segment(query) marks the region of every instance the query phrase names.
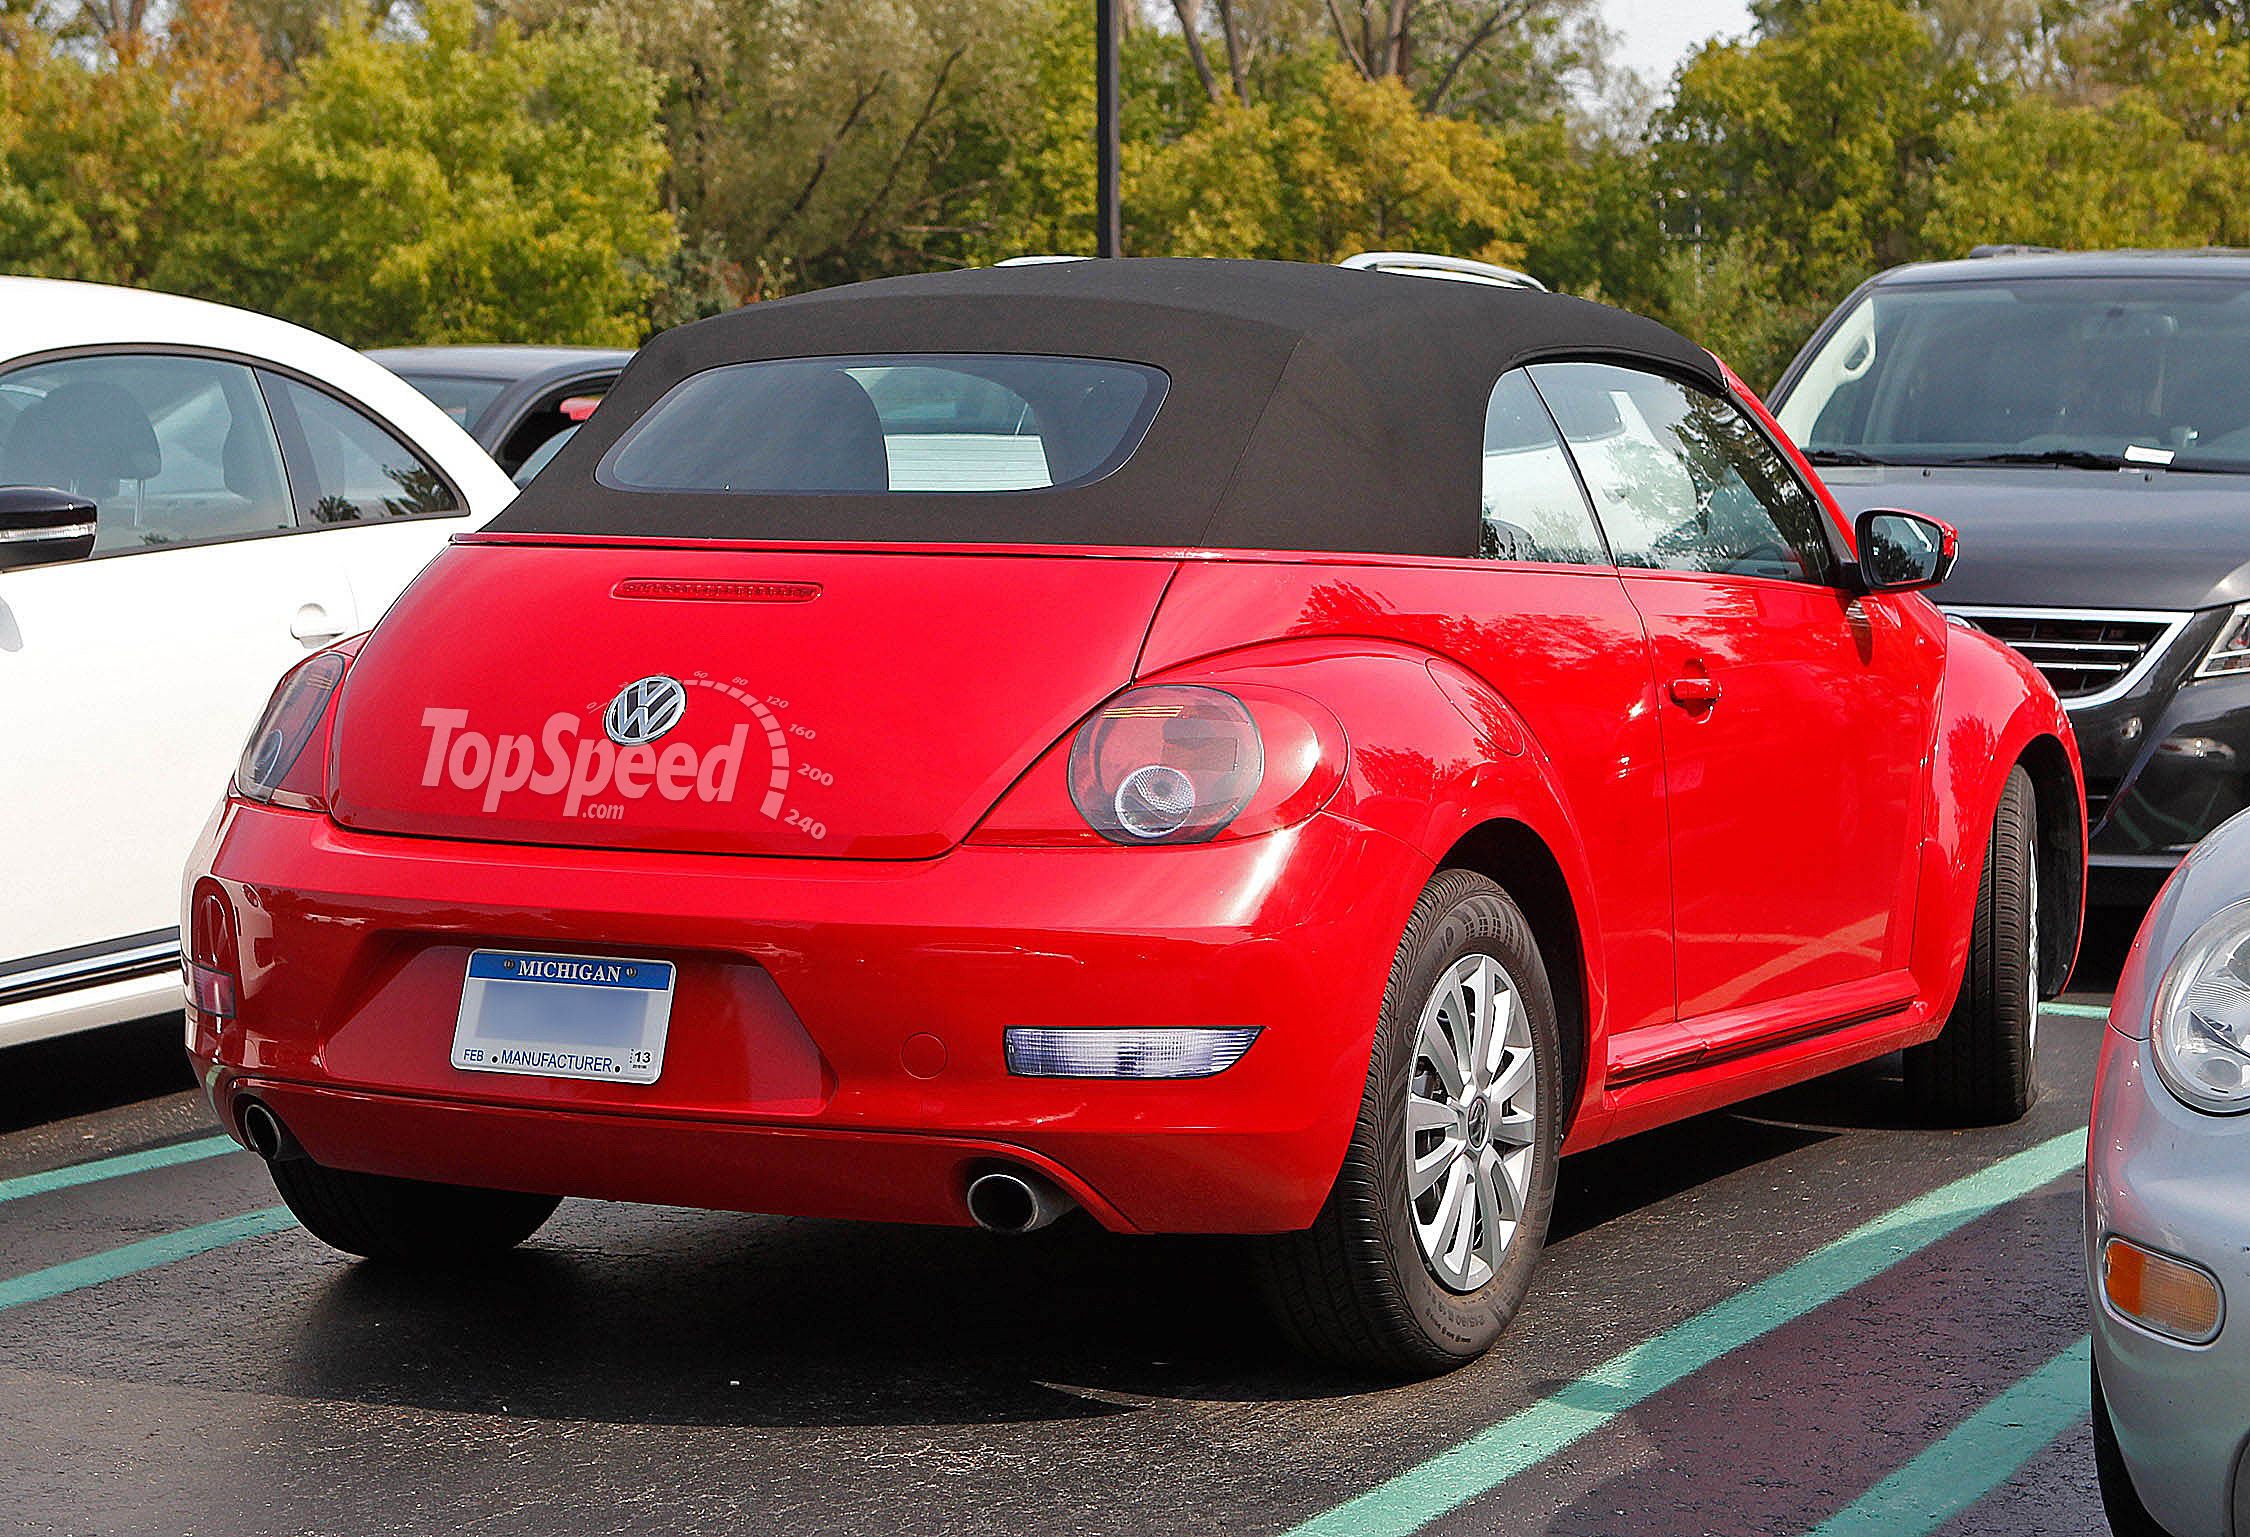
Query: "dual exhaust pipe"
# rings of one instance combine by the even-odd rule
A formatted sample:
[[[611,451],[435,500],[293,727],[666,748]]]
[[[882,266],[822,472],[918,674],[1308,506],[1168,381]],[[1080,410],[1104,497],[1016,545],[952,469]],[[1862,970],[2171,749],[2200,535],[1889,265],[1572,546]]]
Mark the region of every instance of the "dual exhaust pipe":
[[[985,1169],[970,1180],[965,1194],[968,1212],[979,1227],[992,1232],[1011,1235],[1026,1234],[1046,1227],[1076,1208],[1076,1202],[1048,1178],[1031,1170],[1004,1165]],[[239,1114],[243,1136],[252,1151],[269,1164],[304,1158],[303,1149],[270,1107],[255,1098],[245,1102]]]
[[[1029,1233],[1045,1227],[1076,1208],[1076,1202],[1048,1178],[1029,1169],[1004,1165],[988,1168],[971,1179],[965,1194],[969,1213],[978,1226],[991,1232],[1013,1235]]]

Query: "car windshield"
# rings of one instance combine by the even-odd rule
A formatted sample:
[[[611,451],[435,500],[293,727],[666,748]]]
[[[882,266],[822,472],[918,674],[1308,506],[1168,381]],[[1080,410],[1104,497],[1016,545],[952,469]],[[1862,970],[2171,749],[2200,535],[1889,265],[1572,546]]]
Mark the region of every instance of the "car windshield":
[[[798,494],[1022,491],[1087,484],[1116,470],[1139,444],[1165,392],[1166,376],[1154,368],[1125,362],[1026,355],[902,355],[800,359],[727,365],[696,374],[673,388],[624,436],[598,469],[599,479],[620,489]]]
[[[2090,468],[2142,467],[2250,473],[2250,283],[2187,278],[2075,277],[1892,285],[1866,293],[1835,327],[1789,391],[1777,415],[1785,429],[1814,457],[1833,463],[2028,463]]]
[[[401,377],[436,404],[456,423],[465,428],[471,426],[508,385],[507,379],[419,372],[401,371]]]

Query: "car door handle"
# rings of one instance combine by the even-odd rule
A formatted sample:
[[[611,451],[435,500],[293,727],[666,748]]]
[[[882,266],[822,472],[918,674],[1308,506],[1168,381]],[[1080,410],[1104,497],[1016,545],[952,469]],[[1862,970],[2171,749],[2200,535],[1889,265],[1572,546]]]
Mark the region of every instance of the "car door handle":
[[[1690,709],[1706,708],[1716,703],[1723,693],[1718,680],[1702,675],[1688,675],[1673,679],[1668,686],[1671,697],[1679,704]]]

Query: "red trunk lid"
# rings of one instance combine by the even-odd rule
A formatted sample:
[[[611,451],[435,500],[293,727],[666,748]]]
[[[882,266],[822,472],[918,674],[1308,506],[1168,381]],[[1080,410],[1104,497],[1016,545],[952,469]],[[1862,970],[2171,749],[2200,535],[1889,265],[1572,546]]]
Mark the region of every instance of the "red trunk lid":
[[[330,775],[334,818],[363,831],[590,847],[879,859],[930,858],[956,845],[1022,771],[1091,708],[1126,682],[1173,563],[1162,559],[886,551],[739,550],[482,540],[453,545],[403,596],[357,657],[339,706]],[[628,684],[670,678],[627,703],[623,737],[678,719],[645,745],[618,745],[604,719]]]

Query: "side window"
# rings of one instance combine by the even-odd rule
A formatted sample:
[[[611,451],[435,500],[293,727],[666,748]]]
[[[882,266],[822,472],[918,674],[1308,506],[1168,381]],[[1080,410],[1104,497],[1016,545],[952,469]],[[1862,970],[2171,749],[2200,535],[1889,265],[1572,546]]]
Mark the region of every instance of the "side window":
[[[494,456],[502,466],[516,476],[550,442],[588,419],[613,380],[597,379],[552,392],[535,403],[511,431]]]
[[[1837,571],[1825,512],[1750,418],[1727,401],[1664,378],[1604,363],[1535,364],[1529,370],[1562,430],[1592,495],[1616,563],[1622,567],[1747,575],[1817,584],[1831,583]]]
[[[317,389],[276,373],[260,373],[289,446],[299,519],[305,526],[460,513],[463,509],[454,491],[438,473],[390,432],[351,407]]]
[[[0,381],[0,485],[51,486],[84,495],[98,506],[96,553],[218,542],[295,527],[276,431],[249,367],[204,358],[120,353],[28,365]]]
[[[1481,557],[1508,560],[1604,565],[1610,560],[1554,422],[1527,375],[1519,369],[1501,377],[1488,401],[1483,442]]]

